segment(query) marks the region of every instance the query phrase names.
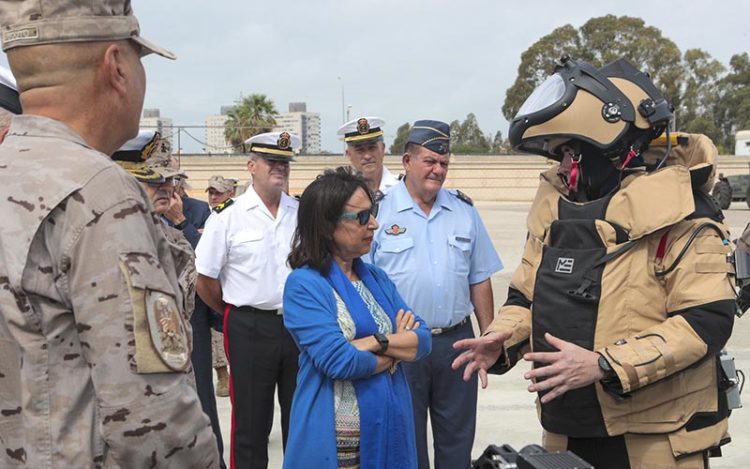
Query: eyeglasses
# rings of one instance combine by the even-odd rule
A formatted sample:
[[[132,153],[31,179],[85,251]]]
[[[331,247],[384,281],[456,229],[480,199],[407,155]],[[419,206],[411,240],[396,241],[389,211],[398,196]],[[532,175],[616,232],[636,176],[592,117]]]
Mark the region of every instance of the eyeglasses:
[[[344,213],[339,216],[339,219],[356,219],[360,225],[365,225],[369,222],[370,216],[376,217],[378,212],[378,205],[373,205],[370,209],[366,209],[355,213]]]
[[[157,180],[147,181],[143,181],[147,184],[154,187],[160,187],[166,185],[173,186],[173,187],[178,185],[179,179],[170,177],[165,179],[161,181]]]

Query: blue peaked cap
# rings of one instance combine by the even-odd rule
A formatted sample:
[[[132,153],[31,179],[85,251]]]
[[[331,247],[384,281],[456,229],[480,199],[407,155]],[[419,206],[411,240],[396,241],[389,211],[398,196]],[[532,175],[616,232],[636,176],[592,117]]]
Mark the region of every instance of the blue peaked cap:
[[[450,129],[449,124],[440,121],[432,120],[417,120],[411,128],[407,143],[414,143],[423,146],[436,153],[443,155],[450,153]]]

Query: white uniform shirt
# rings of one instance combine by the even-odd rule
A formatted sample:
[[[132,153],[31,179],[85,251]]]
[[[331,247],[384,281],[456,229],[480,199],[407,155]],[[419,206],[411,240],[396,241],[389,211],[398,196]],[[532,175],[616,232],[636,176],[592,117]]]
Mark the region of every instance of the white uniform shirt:
[[[297,222],[298,201],[286,194],[282,194],[276,218],[273,217],[251,185],[245,193],[235,199],[235,203],[210,217],[196,249],[196,259],[197,271],[201,274],[221,281],[223,301],[234,306],[251,306],[261,309],[269,310],[281,308],[283,288],[290,270],[287,264],[287,258],[290,252],[292,239]]]
[[[399,180],[391,173],[387,167],[383,166],[383,171],[380,184],[379,191],[384,194],[387,193],[388,189],[394,185],[398,184]]]

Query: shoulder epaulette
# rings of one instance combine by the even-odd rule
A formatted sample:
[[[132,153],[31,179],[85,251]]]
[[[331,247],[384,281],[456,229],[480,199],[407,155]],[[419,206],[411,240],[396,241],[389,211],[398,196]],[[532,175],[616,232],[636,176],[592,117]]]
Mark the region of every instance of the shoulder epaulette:
[[[398,174],[397,179],[399,181],[403,180],[405,178],[405,174],[401,173],[402,174]]]
[[[457,189],[452,190],[448,191],[455,196],[460,200],[465,203],[471,206],[473,206],[473,200],[467,195],[461,191]]]
[[[230,206],[234,204],[234,199],[229,199],[217,205],[213,208],[213,212],[220,213],[224,210]]]

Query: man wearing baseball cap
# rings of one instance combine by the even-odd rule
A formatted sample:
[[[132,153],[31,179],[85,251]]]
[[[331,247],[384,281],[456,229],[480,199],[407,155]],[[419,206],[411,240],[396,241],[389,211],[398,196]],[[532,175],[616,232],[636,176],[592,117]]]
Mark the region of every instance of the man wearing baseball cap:
[[[212,209],[213,209],[230,199],[234,197],[236,182],[232,179],[225,178],[221,175],[214,175],[209,178],[206,190],[204,191],[208,193],[208,202]]]
[[[0,165],[5,183],[0,186],[0,211],[5,221],[0,226],[0,353],[0,467],[218,467],[219,460],[216,442],[189,379],[190,341],[184,324],[185,300],[178,281],[179,274],[168,243],[141,185],[108,157],[136,134],[145,92],[145,73],[140,57],[151,52],[174,59],[174,55],[142,38],[128,0],[0,0],[2,46],[17,82],[23,114],[14,117],[0,151]]]

